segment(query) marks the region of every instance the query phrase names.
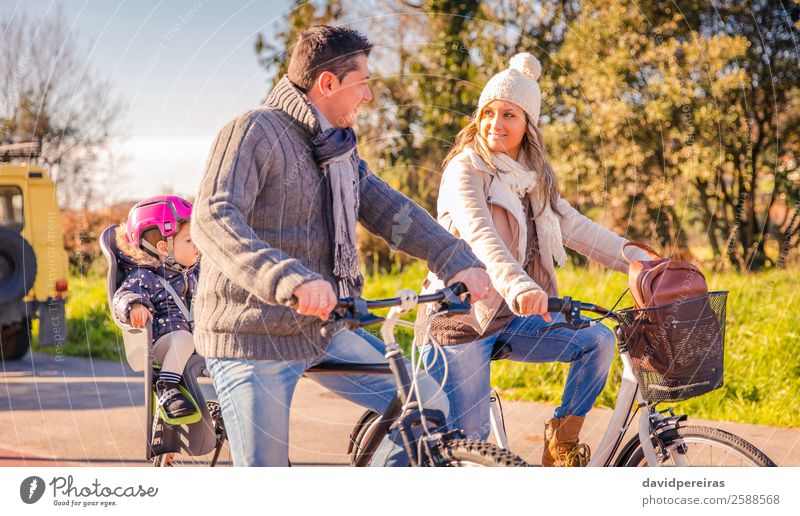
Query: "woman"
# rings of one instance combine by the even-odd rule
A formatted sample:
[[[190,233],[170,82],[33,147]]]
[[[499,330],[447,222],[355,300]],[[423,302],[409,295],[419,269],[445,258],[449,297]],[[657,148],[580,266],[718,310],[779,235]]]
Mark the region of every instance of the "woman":
[[[626,273],[629,265],[620,252],[626,240],[580,214],[559,196],[557,178],[545,158],[538,122],[541,100],[538,79],[542,67],[536,58],[526,52],[513,57],[509,68],[494,76],[483,90],[474,120],[458,134],[455,145],[443,162],[444,171],[438,198],[438,221],[453,234],[465,240],[487,267],[493,289],[468,315],[439,318],[433,322],[429,335],[443,344],[448,366],[445,387],[451,404],[450,427],[464,429],[470,436],[485,439],[489,432],[489,363],[495,344],[510,346],[509,360],[528,362],[567,362],[571,364],[560,405],[545,423],[544,466],[585,466],[591,451],[578,440],[584,418],[603,389],[614,354],[615,337],[607,327],[600,325],[574,332],[568,329],[548,330],[539,336],[539,330],[564,316],[547,314],[547,298],[558,296],[553,261],[562,266],[566,260],[565,245],[613,270]],[[442,363],[429,344],[422,348],[431,374],[441,383],[446,374]],[[425,282],[426,291],[442,287],[441,281],[431,272]]]

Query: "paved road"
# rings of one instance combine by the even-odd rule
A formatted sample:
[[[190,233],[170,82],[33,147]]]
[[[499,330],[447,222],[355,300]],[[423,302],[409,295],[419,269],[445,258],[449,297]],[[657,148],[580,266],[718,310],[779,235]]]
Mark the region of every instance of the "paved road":
[[[132,372],[127,365],[106,361],[64,357],[59,361],[49,355],[30,353],[22,361],[6,364],[0,371],[0,465],[29,465],[66,466],[71,465],[128,466],[144,466],[144,413],[142,376]],[[338,465],[348,463],[345,453],[348,434],[363,409],[324,390],[311,380],[301,379],[293,403],[290,442],[290,456],[294,465]],[[504,406],[511,449],[532,463],[541,457],[543,422],[552,412],[553,406],[541,403],[505,402]],[[781,466],[800,466],[800,430],[763,426],[692,420],[693,424],[710,424],[742,436],[760,448]],[[611,410],[595,409],[590,414],[583,434],[590,445],[598,444],[611,414]]]

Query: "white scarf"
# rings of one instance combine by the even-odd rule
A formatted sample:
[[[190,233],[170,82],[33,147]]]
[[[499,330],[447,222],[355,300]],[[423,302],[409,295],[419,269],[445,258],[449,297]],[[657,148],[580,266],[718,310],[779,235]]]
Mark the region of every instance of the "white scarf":
[[[522,198],[526,195],[532,196],[532,200],[538,201],[544,207],[534,220],[536,225],[537,235],[541,242],[549,242],[553,257],[558,266],[563,266],[567,257],[563,244],[560,222],[558,217],[551,208],[539,186],[539,178],[536,171],[527,168],[520,163],[504,153],[492,153],[495,168],[501,171],[497,176],[500,182],[514,193],[512,202],[519,203],[518,212],[524,213],[522,209]],[[520,228],[520,248],[524,250],[527,240],[527,224],[523,222]],[[521,260],[525,260],[526,248],[521,255]]]

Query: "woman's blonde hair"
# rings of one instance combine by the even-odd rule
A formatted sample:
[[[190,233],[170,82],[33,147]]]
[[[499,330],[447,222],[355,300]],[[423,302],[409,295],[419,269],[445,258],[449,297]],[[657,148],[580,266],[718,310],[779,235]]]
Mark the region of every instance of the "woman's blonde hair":
[[[521,143],[520,152],[527,166],[531,166],[539,176],[540,193],[555,213],[559,213],[556,204],[559,197],[559,190],[558,183],[555,173],[546,158],[541,131],[526,115],[526,130]],[[483,109],[479,108],[468,125],[463,128],[456,136],[455,143],[442,162],[442,170],[446,168],[450,161],[466,148],[471,146],[478,155],[497,173],[504,173],[495,167],[492,153],[483,137],[479,133],[479,125]]]

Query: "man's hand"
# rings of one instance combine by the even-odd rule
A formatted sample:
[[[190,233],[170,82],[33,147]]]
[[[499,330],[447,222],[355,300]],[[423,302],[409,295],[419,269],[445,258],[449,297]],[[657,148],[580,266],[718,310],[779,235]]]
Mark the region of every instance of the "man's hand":
[[[129,314],[131,325],[137,328],[143,328],[148,320],[152,321],[153,317],[151,312],[147,307],[140,303],[133,303],[130,310]]]
[[[449,281],[448,286],[458,282],[462,282],[467,286],[472,302],[478,301],[484,298],[488,293],[491,286],[491,282],[489,276],[483,268],[472,267],[459,272]]]
[[[545,321],[552,322],[552,318],[547,310],[548,306],[548,294],[544,291],[539,289],[525,291],[516,296],[515,301],[518,311],[522,315],[541,315]]]
[[[298,312],[302,315],[318,316],[321,320],[327,320],[330,314],[336,306],[338,301],[331,284],[324,280],[314,280],[303,284],[294,291],[297,302],[295,306]]]

